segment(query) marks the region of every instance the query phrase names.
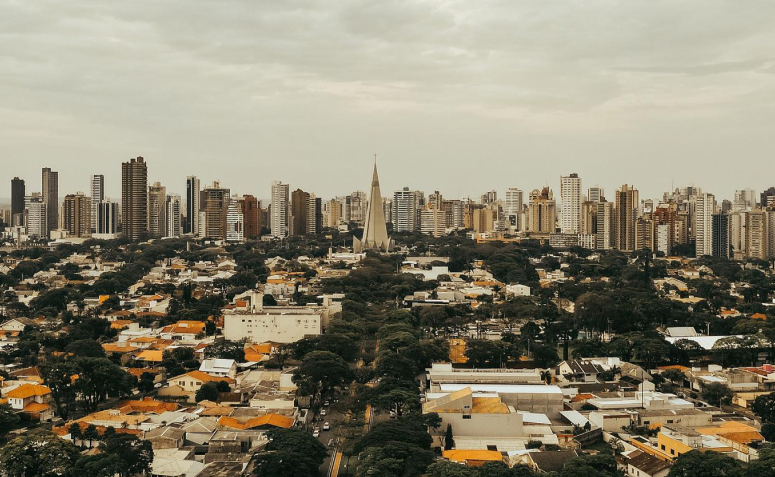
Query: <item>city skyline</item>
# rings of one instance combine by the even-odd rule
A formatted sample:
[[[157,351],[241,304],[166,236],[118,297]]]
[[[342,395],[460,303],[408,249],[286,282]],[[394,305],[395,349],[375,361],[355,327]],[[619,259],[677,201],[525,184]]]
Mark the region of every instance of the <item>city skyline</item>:
[[[33,171],[33,175],[40,176],[42,167],[49,167],[59,174],[59,200],[67,195],[82,192],[90,196],[92,175],[104,175],[104,198],[121,202],[121,175],[120,164],[136,157],[143,157],[148,165],[148,186],[158,181],[171,194],[181,195],[185,204],[187,177],[194,176],[202,180],[202,187],[207,183],[218,182],[230,188],[233,194],[252,195],[264,203],[271,203],[271,189],[273,181],[280,181],[294,189],[298,188],[315,193],[318,197],[331,198],[367,189],[363,184],[368,183],[374,159],[373,154],[353,167],[352,173],[344,174],[346,181],[333,183],[323,180],[301,183],[288,178],[296,171],[289,168],[288,174],[249,185],[244,188],[233,185],[245,181],[235,170],[233,177],[219,178],[225,175],[206,176],[184,169],[177,168],[169,181],[161,180],[155,171],[160,167],[164,169],[164,161],[154,161],[147,156],[140,155],[117,159],[111,167],[107,160],[102,163],[101,170],[85,171],[80,168],[76,170],[52,159],[38,166],[24,166]],[[389,160],[377,154],[377,161],[380,165],[380,175],[395,178],[389,185],[382,179],[384,190],[391,194],[408,186],[410,190],[421,190],[427,194],[437,191],[448,197],[477,200],[486,191],[495,190],[502,199],[510,188],[520,189],[527,195],[533,190],[548,187],[555,193],[558,205],[563,205],[560,197],[562,178],[570,174],[577,174],[582,180],[582,197],[587,196],[588,189],[597,187],[612,192],[623,184],[630,184],[639,190],[641,199],[661,199],[663,194],[684,187],[695,187],[714,195],[718,201],[734,200],[736,192],[745,189],[753,189],[758,194],[773,186],[771,177],[762,173],[756,182],[763,184],[758,187],[752,185],[726,181],[729,185],[721,189],[713,189],[702,183],[673,181],[664,188],[651,190],[643,187],[637,178],[629,181],[621,180],[603,184],[583,173],[581,168],[559,171],[544,182],[524,184],[525,178],[515,168],[514,175],[516,181],[503,187],[496,187],[492,184],[503,182],[502,174],[493,173],[489,185],[486,181],[482,188],[466,187],[467,193],[456,194],[452,189],[461,189],[460,185],[447,188],[438,185],[433,177],[420,177],[414,174],[406,174],[403,180]],[[13,165],[0,172],[0,181],[5,184],[0,193],[0,206],[9,207],[11,195],[11,180],[16,177],[26,182],[26,193],[41,192],[38,182],[17,173]],[[623,173],[621,177],[632,177],[631,173]],[[68,180],[76,186],[68,188]],[[413,185],[419,182],[428,186]],[[77,180],[82,175],[83,181]]]

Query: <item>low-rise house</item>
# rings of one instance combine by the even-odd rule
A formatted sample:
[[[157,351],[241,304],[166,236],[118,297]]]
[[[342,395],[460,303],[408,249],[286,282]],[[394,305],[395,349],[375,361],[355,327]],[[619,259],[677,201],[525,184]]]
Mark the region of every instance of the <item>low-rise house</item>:
[[[232,386],[235,384],[235,380],[229,377],[215,376],[199,371],[191,371],[185,374],[169,379],[168,382],[170,386],[178,386],[187,393],[196,393],[201,388],[203,384],[210,382],[218,382],[223,381]]]
[[[43,385],[25,383],[20,385],[4,394],[11,408],[24,413],[34,420],[43,422],[53,420],[54,414],[51,404],[52,398],[51,389]]]
[[[625,461],[627,475],[630,477],[666,477],[669,473],[671,467],[671,463],[639,450],[636,450],[629,453]]]
[[[212,376],[236,378],[237,370],[237,366],[235,360],[231,359],[204,359],[201,364],[199,370]]]

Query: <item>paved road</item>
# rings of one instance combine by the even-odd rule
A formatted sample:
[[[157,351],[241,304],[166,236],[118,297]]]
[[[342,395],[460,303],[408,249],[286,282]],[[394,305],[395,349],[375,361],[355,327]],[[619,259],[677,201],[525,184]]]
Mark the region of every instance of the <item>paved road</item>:
[[[319,421],[315,422],[315,426],[319,426],[321,431],[318,440],[328,448],[329,454],[324,461],[320,469],[322,474],[326,476],[335,476],[334,470],[338,473],[338,468],[341,463],[341,453],[335,452],[341,439],[339,435],[340,427],[345,419],[345,414],[339,410],[337,405],[342,403],[331,403],[332,405],[324,408],[326,411],[326,416],[316,416]],[[325,422],[329,423],[332,428],[328,431],[323,431],[323,426]],[[334,459],[334,465],[332,465],[332,459]],[[331,441],[331,446],[328,445]]]

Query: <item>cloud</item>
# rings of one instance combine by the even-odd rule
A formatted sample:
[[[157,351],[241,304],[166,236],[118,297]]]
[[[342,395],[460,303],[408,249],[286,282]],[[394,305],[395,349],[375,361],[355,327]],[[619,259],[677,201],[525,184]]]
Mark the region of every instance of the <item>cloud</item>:
[[[192,0],[115,2],[92,0],[0,0],[0,138],[9,156],[17,159],[7,173],[37,178],[42,165],[60,168],[64,191],[86,184],[89,172],[105,172],[117,196],[119,161],[144,153],[151,165],[151,177],[181,192],[185,174],[197,173],[205,180],[219,179],[241,192],[267,196],[271,179],[282,179],[327,197],[368,185],[368,167],[360,180],[340,173],[379,149],[390,157],[381,174],[388,187],[408,186],[471,193],[496,187],[520,186],[527,191],[575,169],[590,183],[614,185],[640,181],[646,194],[657,195],[674,179],[730,195],[733,188],[767,185],[754,170],[771,160],[772,135],[759,125],[772,121],[775,87],[772,83],[775,3],[763,0],[740,3],[720,0],[644,1],[585,0],[568,2],[416,0],[365,2],[359,0],[217,1]],[[738,170],[732,182],[704,166],[733,158],[742,140],[752,171]],[[609,167],[630,162],[650,166],[638,175]],[[467,173],[472,164],[483,168],[478,175]]]

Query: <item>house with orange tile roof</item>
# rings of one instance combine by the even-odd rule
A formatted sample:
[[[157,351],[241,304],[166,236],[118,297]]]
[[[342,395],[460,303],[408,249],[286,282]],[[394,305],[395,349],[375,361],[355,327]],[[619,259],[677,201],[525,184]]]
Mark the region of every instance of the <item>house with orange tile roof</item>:
[[[452,449],[454,450],[443,450],[442,457],[450,461],[459,463],[474,467],[481,466],[488,462],[503,462],[503,455],[501,452],[489,450],[462,450]]]
[[[51,405],[52,397],[51,391],[48,387],[36,384],[23,384],[4,394],[12,409],[23,412],[29,415],[32,419],[42,421],[50,421],[55,416]]]
[[[236,418],[224,416],[218,420],[218,426],[222,428],[243,430],[250,429],[262,429],[281,428],[288,429],[292,427],[294,423],[294,418],[273,413],[269,413],[262,416],[250,418],[246,420],[241,420]]]
[[[169,379],[168,382],[170,386],[178,386],[186,393],[195,393],[206,383],[223,381],[232,386],[237,382],[233,379],[228,377],[213,376],[197,370],[195,371],[191,371],[185,374]]]
[[[205,327],[205,322],[192,320],[181,320],[174,324],[166,326],[161,330],[160,337],[164,339],[169,339],[175,341],[186,341],[188,342],[196,340],[197,335],[204,333]]]

